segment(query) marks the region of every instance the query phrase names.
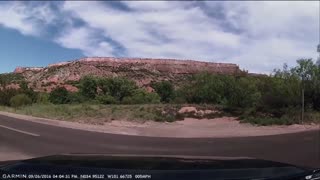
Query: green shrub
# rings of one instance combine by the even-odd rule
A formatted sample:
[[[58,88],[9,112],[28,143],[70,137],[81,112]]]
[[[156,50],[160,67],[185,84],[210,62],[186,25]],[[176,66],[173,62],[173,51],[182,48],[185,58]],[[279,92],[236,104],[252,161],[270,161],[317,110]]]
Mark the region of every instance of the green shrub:
[[[16,95],[21,94],[21,91],[16,89],[4,89],[0,90],[0,103],[1,105],[10,106],[10,102],[11,98],[15,96]]]
[[[81,93],[77,92],[70,93],[69,91],[68,99],[69,97],[69,102],[72,103],[82,103],[86,101],[86,99]]]
[[[298,106],[300,103],[300,83],[298,79],[294,77],[290,77],[282,78],[275,76],[277,77],[269,77],[261,78],[259,83],[258,84],[259,91],[261,92],[261,101],[259,105],[261,107],[265,109],[273,109],[286,108],[290,106]]]
[[[227,104],[232,107],[248,108],[253,107],[254,107],[260,102],[261,94],[258,90],[256,83],[256,81],[254,78],[242,77],[235,81],[234,87],[229,90],[231,90],[229,95],[227,98]]]
[[[95,78],[91,76],[84,76],[80,81],[80,93],[81,93],[83,97],[90,99],[94,99],[96,97],[97,93],[97,82],[96,78]]]
[[[242,120],[240,121],[249,123],[263,126],[274,125],[290,125],[295,123],[296,122],[289,120],[291,119],[284,118],[280,118],[264,117],[249,117]]]
[[[102,104],[116,104],[118,103],[116,99],[112,96],[108,95],[100,95],[96,97],[97,101]]]
[[[160,103],[160,96],[156,93],[149,93],[142,89],[136,89],[132,95],[133,96],[128,96],[123,99],[122,103],[127,104],[155,104]]]
[[[115,98],[117,101],[121,102],[124,98],[132,95],[137,88],[138,90],[138,88],[134,81],[128,79],[123,77],[115,77],[113,78],[106,78],[108,79],[103,78],[98,80],[98,88],[102,91],[102,95],[107,95],[107,94]]]
[[[20,87],[19,91],[21,91],[21,93],[26,94],[30,99],[31,97],[31,99],[33,103],[37,102],[38,98],[38,94],[40,93],[34,91],[32,88],[29,88],[28,83],[25,81],[21,81],[19,85]]]
[[[22,74],[14,73],[7,73],[3,74],[0,74],[0,85],[1,87],[5,87],[7,85],[11,83],[21,83],[19,82],[24,81],[24,76],[23,78]]]
[[[185,98],[188,103],[195,103],[197,104],[202,103],[221,104],[225,102],[225,98],[227,97],[227,92],[229,91],[229,87],[227,85],[228,83],[233,82],[233,77],[229,76],[217,75],[210,74],[208,73],[201,73],[193,76],[191,81],[181,87],[180,92],[183,93]]]
[[[39,93],[37,99],[37,101],[35,102],[42,104],[46,104],[50,103],[49,98],[49,94],[47,93]]]
[[[59,87],[55,89],[50,93],[49,97],[49,101],[54,104],[66,104],[70,102],[69,92],[68,92],[66,88],[62,87]]]
[[[177,104],[182,104],[187,103],[187,101],[183,91],[181,89],[177,89],[175,92],[174,98],[172,102],[172,103]]]
[[[162,81],[160,82],[154,83],[152,86],[157,94],[161,97],[161,102],[163,102],[167,103],[173,100],[174,98],[174,94],[175,92],[174,87],[172,83],[168,81]]]
[[[10,105],[13,107],[19,107],[28,105],[32,104],[32,102],[31,98],[30,98],[25,94],[19,94],[15,96],[13,96],[10,100]]]

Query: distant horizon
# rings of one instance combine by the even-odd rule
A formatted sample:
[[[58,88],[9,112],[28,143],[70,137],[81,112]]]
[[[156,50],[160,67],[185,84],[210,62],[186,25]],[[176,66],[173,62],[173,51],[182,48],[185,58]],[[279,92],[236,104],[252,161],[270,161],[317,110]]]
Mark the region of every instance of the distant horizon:
[[[47,68],[50,66],[52,66],[64,63],[70,63],[82,60],[82,59],[91,58],[107,58],[122,59],[137,60],[141,59],[142,60],[158,60],[177,61],[188,61],[199,62],[208,63],[223,64],[227,64],[234,65],[238,66],[241,70],[246,71],[251,74],[260,74],[269,75],[273,73],[273,71],[269,72],[258,72],[250,71],[247,69],[242,68],[240,64],[226,62],[214,61],[207,61],[200,59],[188,59],[166,58],[160,58],[140,57],[122,57],[94,56],[91,57],[85,56],[75,59],[58,61],[54,63],[52,63],[42,66],[16,66],[12,71],[8,72],[0,72],[0,74],[3,74],[12,73],[18,68]],[[283,65],[286,64],[285,62]],[[273,68],[276,69],[278,68]]]
[[[161,58],[143,57],[119,57],[95,56],[89,57],[85,56],[77,59],[67,60],[63,60],[55,63],[44,65],[46,66],[16,66],[15,69],[20,68],[45,68],[51,66],[67,63],[70,63],[83,60],[86,59],[93,58],[91,59],[98,58],[108,58],[117,59],[121,61],[122,60],[144,60],[149,61],[147,60],[153,61],[151,60],[158,61],[156,60],[174,61],[187,61],[205,63],[222,64],[235,65],[239,67],[240,67],[240,65],[233,63],[227,63],[216,61],[206,61],[199,59],[185,59],[167,58]],[[14,71],[13,69],[12,73]],[[8,73],[10,73],[9,71]]]
[[[43,68],[47,67],[51,65],[68,62],[72,62],[77,61],[82,59],[91,58],[106,58],[125,59],[137,59],[148,60],[146,59],[155,60],[168,60],[187,61],[191,61],[202,62],[213,63],[232,64],[239,66],[241,69],[241,65],[236,63],[219,61],[220,60],[213,60],[199,59],[181,58],[173,58],[155,57],[127,57],[121,56],[117,57],[113,56],[80,56],[82,57],[75,58],[71,58],[63,60],[63,59],[58,60],[51,63],[49,63],[42,65],[27,66],[19,65],[15,66],[11,71],[5,72],[1,72],[0,70],[0,74],[10,73],[14,71],[17,68]]]

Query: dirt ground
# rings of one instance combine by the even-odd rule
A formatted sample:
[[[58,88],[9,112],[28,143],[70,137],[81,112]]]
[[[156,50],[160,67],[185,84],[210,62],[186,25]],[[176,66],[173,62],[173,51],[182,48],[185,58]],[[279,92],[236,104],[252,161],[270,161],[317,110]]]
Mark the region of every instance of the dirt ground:
[[[170,123],[168,122],[160,122],[148,121],[144,122],[132,121],[116,120],[109,122],[103,124],[105,125],[94,125],[79,123],[47,119],[15,114],[6,112],[0,112],[0,114],[24,120],[64,127],[99,132],[117,134],[132,135],[156,137],[177,137],[181,138],[204,137],[236,137],[259,136],[292,133],[319,129],[319,126],[314,124],[302,125],[276,126],[256,126],[245,123],[241,123],[232,117],[226,117],[211,119],[197,119],[187,118],[182,121],[178,121]]]

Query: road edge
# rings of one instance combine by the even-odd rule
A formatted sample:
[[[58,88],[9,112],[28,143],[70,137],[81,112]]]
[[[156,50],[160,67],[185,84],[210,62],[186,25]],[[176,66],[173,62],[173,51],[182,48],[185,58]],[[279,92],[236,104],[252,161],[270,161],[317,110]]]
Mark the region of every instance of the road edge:
[[[54,126],[57,127],[73,129],[85,131],[103,133],[108,134],[121,135],[147,137],[169,138],[185,138],[183,139],[190,138],[230,138],[251,137],[259,137],[266,136],[281,135],[299,133],[313,131],[319,131],[320,129],[318,125],[314,128],[308,128],[290,132],[282,132],[270,134],[254,135],[238,135],[234,136],[230,135],[223,135],[201,136],[185,136],[187,137],[179,136],[170,136],[148,135],[141,135],[132,131],[130,132],[118,130],[116,131],[104,128],[98,125],[87,124],[76,122],[74,122],[59,120],[44,118],[32,116],[3,111],[0,111],[0,115],[6,116],[12,118],[18,119],[23,121],[27,121],[37,123]]]

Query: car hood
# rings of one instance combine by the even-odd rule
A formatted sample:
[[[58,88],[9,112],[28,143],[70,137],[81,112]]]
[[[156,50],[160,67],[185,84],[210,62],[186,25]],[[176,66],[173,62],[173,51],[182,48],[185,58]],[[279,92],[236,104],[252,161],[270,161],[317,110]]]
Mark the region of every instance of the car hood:
[[[205,168],[220,169],[228,169],[251,168],[285,167],[296,167],[296,166],[284,163],[246,157],[232,157],[210,156],[186,156],[164,155],[142,155],[120,154],[61,154],[59,155],[55,155],[36,158],[18,161],[12,161],[0,162],[1,165],[20,163],[29,164],[39,164],[58,165],[84,167],[111,168],[140,169],[161,169],[163,170],[168,169],[172,170],[173,169],[177,170],[182,169],[201,169]]]
[[[300,174],[304,175],[310,173],[311,169],[303,168],[288,164],[277,162],[251,158],[245,157],[234,157],[190,156],[154,155],[136,155],[114,154],[62,154],[12,162],[7,162],[8,165],[0,168],[0,172],[22,173],[55,174],[92,174],[130,174],[152,174],[154,179],[173,179],[191,179],[224,179],[227,177],[231,179],[235,179],[235,177],[242,177],[246,179],[272,177],[279,177],[282,179],[287,176]]]

